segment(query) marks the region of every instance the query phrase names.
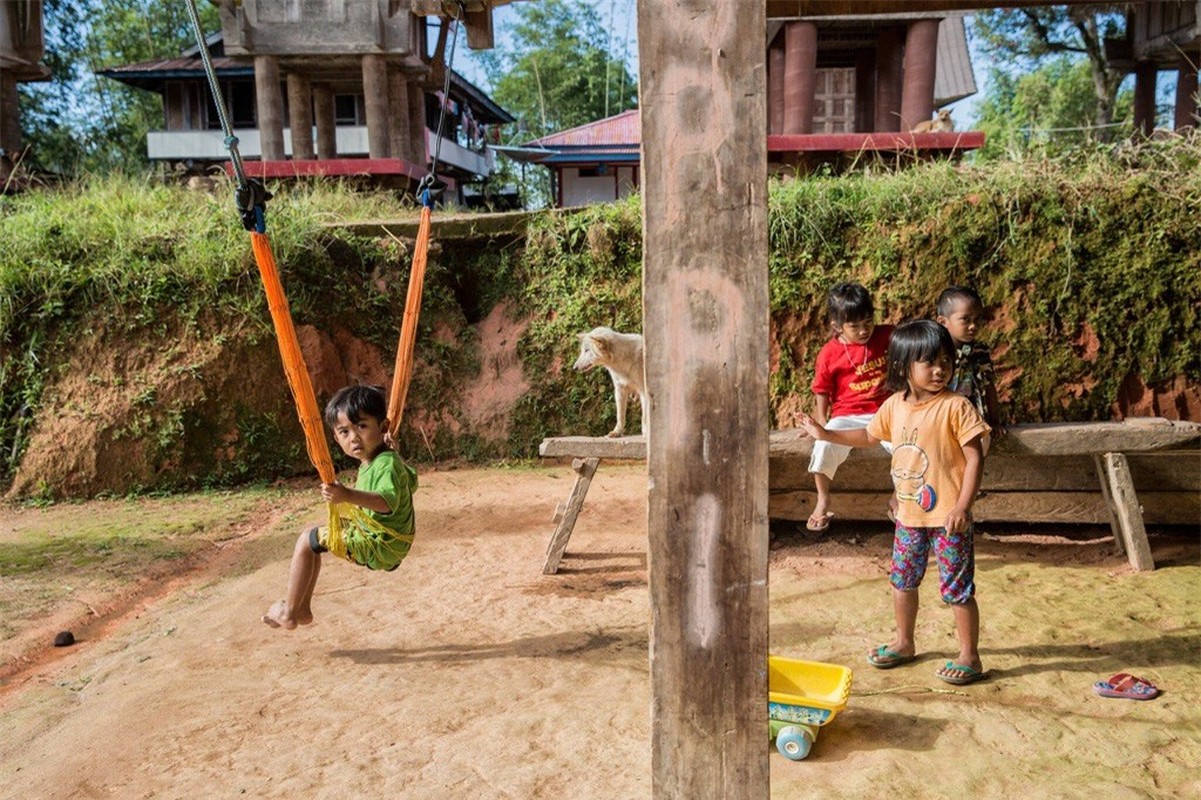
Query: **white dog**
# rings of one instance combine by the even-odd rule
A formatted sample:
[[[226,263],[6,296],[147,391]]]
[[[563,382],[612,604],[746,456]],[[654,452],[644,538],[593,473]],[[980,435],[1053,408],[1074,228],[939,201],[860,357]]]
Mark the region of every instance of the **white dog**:
[[[648,422],[648,399],[645,387],[643,337],[639,334],[623,334],[606,327],[597,327],[592,330],[578,335],[580,342],[580,354],[573,368],[578,371],[586,371],[601,365],[607,369],[613,381],[616,406],[616,427],[606,435],[610,437],[618,437],[624,434],[627,401],[637,394],[641,405],[641,431],[646,434]]]

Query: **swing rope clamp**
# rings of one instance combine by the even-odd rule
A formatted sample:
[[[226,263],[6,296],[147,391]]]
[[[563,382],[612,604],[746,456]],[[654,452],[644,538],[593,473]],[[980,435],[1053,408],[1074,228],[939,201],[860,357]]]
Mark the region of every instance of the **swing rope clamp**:
[[[432,173],[428,173],[420,181],[415,191],[417,197],[423,205],[432,209],[434,201],[446,190],[447,184],[439,179]]]
[[[248,179],[243,182],[239,183],[235,191],[235,202],[244,230],[265,233],[265,205],[273,196],[260,181],[253,179]]]

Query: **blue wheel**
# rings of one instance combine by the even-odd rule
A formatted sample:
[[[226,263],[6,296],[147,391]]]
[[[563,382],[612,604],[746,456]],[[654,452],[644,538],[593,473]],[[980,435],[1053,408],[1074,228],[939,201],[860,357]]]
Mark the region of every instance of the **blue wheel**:
[[[805,729],[797,726],[789,726],[782,729],[776,737],[776,746],[780,754],[791,760],[797,761],[805,759],[810,751],[813,743],[811,736]]]

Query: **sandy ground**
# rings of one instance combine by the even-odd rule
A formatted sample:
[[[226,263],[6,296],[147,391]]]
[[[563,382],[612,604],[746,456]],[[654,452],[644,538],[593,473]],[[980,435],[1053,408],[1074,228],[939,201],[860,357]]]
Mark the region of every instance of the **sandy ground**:
[[[646,562],[645,477],[639,468],[601,466],[559,575],[540,575],[552,509],[571,489],[569,468],[426,472],[417,500],[420,534],[410,558],[393,574],[375,574],[327,559],[314,604],[317,623],[289,634],[265,628],[258,617],[282,592],[298,519],[275,520],[269,531],[234,548],[214,566],[164,584],[69,649],[49,652],[0,684],[0,797],[13,798],[387,797],[392,798],[638,798],[651,796]],[[863,653],[890,633],[886,530],[844,528],[818,541],[787,531],[773,541],[770,581],[773,653],[845,664],[856,673],[850,706],[822,730],[810,758],[792,763],[774,752],[763,731],[774,797],[1122,797],[1201,797],[1201,561],[1196,534],[1152,537],[1157,571],[1133,574],[1105,539],[1083,543],[1048,538],[1043,532],[982,531],[978,538],[982,652],[992,680],[954,691],[932,675],[955,648],[950,612],[937,602],[934,580],[922,588],[918,662],[886,672],[867,667]],[[1146,676],[1165,691],[1149,703],[1097,698],[1090,684],[1120,670]],[[315,516],[321,508],[302,498],[296,505]]]

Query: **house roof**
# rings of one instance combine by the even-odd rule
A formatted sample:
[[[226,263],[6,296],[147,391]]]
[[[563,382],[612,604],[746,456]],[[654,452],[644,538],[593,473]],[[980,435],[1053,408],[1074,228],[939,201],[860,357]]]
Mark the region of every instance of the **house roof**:
[[[526,146],[547,148],[568,147],[587,147],[598,145],[614,147],[631,146],[636,149],[640,146],[640,115],[638,109],[631,109],[614,116],[588,123],[537,139],[531,142]]]

